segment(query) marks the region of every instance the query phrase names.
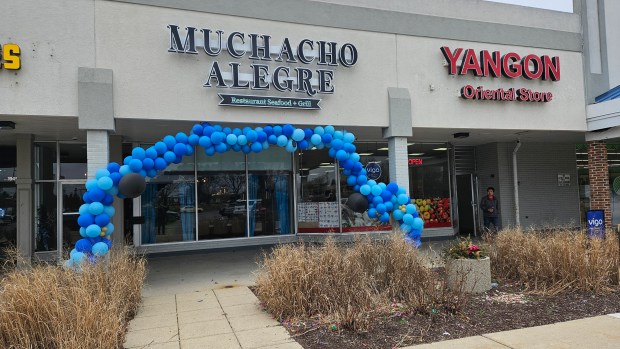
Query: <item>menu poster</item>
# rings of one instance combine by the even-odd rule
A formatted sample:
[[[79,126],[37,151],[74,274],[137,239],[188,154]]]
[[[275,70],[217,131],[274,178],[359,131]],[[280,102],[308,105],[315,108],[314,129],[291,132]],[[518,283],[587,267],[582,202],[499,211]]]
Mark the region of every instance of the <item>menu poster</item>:
[[[319,202],[319,227],[324,228],[339,227],[339,222],[340,212],[339,207],[337,202]]]
[[[298,218],[297,216],[299,222],[317,222],[319,219],[319,203],[315,202],[303,202],[298,204]]]

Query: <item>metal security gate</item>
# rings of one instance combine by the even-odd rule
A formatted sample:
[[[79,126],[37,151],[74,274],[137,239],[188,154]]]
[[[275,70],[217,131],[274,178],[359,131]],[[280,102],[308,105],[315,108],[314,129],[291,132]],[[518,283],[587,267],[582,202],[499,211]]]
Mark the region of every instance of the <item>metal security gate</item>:
[[[458,234],[477,236],[479,224],[478,223],[478,197],[476,169],[476,156],[475,147],[463,146],[454,146],[454,156],[456,184],[456,201],[458,229]]]

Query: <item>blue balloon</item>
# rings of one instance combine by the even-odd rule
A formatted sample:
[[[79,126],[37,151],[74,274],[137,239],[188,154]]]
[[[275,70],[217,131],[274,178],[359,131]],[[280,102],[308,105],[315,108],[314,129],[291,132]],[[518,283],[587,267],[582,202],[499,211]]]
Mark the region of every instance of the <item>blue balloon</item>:
[[[406,190],[403,188],[399,187],[399,188],[396,194],[397,196],[401,194],[406,194]]]
[[[413,227],[410,233],[410,237],[414,239],[419,239],[421,236],[421,232],[423,232],[419,229],[413,229]]]
[[[85,188],[86,186],[87,190],[91,190],[97,188],[98,188],[98,180],[96,179],[89,179],[86,183]]]
[[[347,184],[350,186],[355,186],[357,182],[357,177],[355,176],[349,176],[347,179]]]
[[[221,153],[223,153],[227,151],[228,149],[228,147],[226,143],[220,143],[215,146],[215,148],[216,152]]]
[[[203,126],[203,135],[209,137],[215,132],[215,128],[209,125],[205,126]]]
[[[114,200],[113,196],[108,194],[107,193],[101,201],[101,204],[105,206],[104,207],[112,204]]]
[[[239,135],[237,138],[237,143],[242,146],[248,143],[247,137],[244,135]]]
[[[205,154],[209,156],[213,156],[215,153],[215,148],[212,146],[205,148]]]
[[[384,202],[388,202],[391,201],[393,194],[387,190],[383,189],[380,195],[381,195],[382,199],[383,197]]]
[[[389,183],[386,188],[389,191],[393,194],[396,194],[398,190],[398,185],[395,183]]]
[[[108,246],[108,250],[111,249],[112,245],[112,241],[111,240],[106,238],[105,240],[104,238],[102,242],[106,244]]]
[[[357,150],[356,149],[355,145],[348,143],[344,143],[342,149],[346,151],[348,153],[353,153]]]
[[[266,133],[262,131],[258,131],[257,134],[258,134],[257,139],[256,141],[262,143],[266,141],[267,139],[267,135]]]
[[[321,136],[317,134],[313,134],[310,138],[310,142],[314,145],[317,145],[322,142],[322,140]]]
[[[288,124],[287,124],[282,127],[282,134],[288,137],[291,137],[295,129],[292,125]]]
[[[96,224],[101,227],[105,227],[106,225],[110,223],[110,217],[102,211],[102,213],[96,216],[95,219],[95,224]]]
[[[132,156],[128,156],[123,159],[123,164],[125,165],[129,165],[130,161],[134,158]]]
[[[178,143],[188,144],[188,137],[185,133],[181,132],[180,132],[176,134],[175,139]]]
[[[408,214],[412,214],[417,211],[416,208],[417,207],[413,204],[407,204],[406,207],[406,211]]]
[[[288,141],[287,137],[283,135],[281,135],[277,137],[277,145],[281,147],[285,147],[287,145]]]
[[[365,185],[367,183],[367,179],[368,180],[366,175],[358,175],[357,180],[357,184],[361,186]],[[366,193],[365,195],[367,195]]]
[[[157,159],[158,154],[154,146],[151,146],[145,150],[145,158],[148,158],[154,160],[156,157]]]
[[[153,168],[155,163],[153,159],[149,158],[146,158],[142,160],[142,169],[147,170],[147,171]]]
[[[90,190],[88,191],[89,195],[89,198],[93,201],[100,201],[104,198],[105,194],[105,192],[100,189],[96,188],[92,190]]]
[[[331,143],[331,147],[337,150],[343,149],[342,148],[344,144],[341,139],[333,139]]]
[[[263,130],[267,135],[268,136],[274,135],[273,134],[273,127],[269,125],[266,125],[263,129]]]
[[[377,205],[376,204],[376,209],[379,214],[382,214],[386,212],[386,208],[385,204],[381,203]]]
[[[143,160],[146,156],[146,153],[144,149],[140,147],[137,147],[132,150],[132,155],[133,159]]]
[[[342,139],[343,137],[343,132],[341,131],[336,131],[333,133],[333,137],[336,139]]]
[[[369,195],[371,191],[371,187],[369,185],[365,184],[364,184],[360,186],[360,193],[363,195]]]
[[[384,201],[386,208],[386,210],[387,212],[391,212],[393,209],[393,203],[390,201]]]
[[[350,154],[350,158],[355,164],[355,162],[359,162],[360,158],[360,155],[358,153],[352,152],[354,153]]]
[[[421,218],[417,217],[416,218],[412,218],[412,224],[411,222],[412,228],[417,229],[423,229],[424,222]]]
[[[332,138],[331,134],[326,133],[322,135],[322,142],[326,144],[331,144],[333,138]]]
[[[112,162],[108,164],[107,168],[110,173],[118,172],[120,168],[120,166],[119,164],[115,162]]]
[[[321,136],[325,133],[324,128],[320,126],[316,126],[314,130],[314,133],[320,136]]]
[[[164,155],[163,157],[164,159],[167,163],[171,163],[175,161],[176,159],[176,155],[175,153],[171,151],[167,151]]]
[[[148,169],[150,170],[146,171],[146,175],[149,177],[154,178],[157,176],[157,171],[154,169]]]
[[[168,150],[172,150],[175,144],[177,143],[175,137],[171,136],[172,135],[168,135],[164,137],[163,141],[165,144]]]
[[[161,141],[155,143],[154,147],[158,155],[162,155],[167,151],[167,147],[165,143]]]
[[[390,215],[386,212],[384,212],[379,218],[380,221],[386,223],[388,223],[390,219]]]
[[[203,131],[203,129],[202,125],[198,124],[195,124],[192,128],[192,133],[198,136],[201,136]]]
[[[248,144],[242,146],[241,151],[245,154],[249,154],[251,152],[251,148]]]
[[[237,136],[233,134],[228,134],[226,138],[226,142],[231,145],[233,145],[237,143],[238,142],[237,137]]]
[[[198,142],[201,147],[206,148],[212,145],[211,140],[208,136],[203,136],[199,138],[199,142]]]
[[[101,227],[95,224],[90,224],[86,229],[86,235],[91,238],[93,238],[99,236],[101,232]]]
[[[210,136],[211,138],[211,142],[213,145],[217,145],[221,143],[224,139],[225,136],[224,133],[217,131]]]
[[[405,233],[409,233],[411,230],[411,226],[408,224],[404,223],[400,225],[400,229]]]
[[[71,261],[73,261],[73,265],[71,267],[79,266],[87,260],[87,255],[81,252],[77,252],[73,254]]]
[[[173,149],[174,153],[177,157],[181,157],[185,155],[186,155],[187,149],[186,145],[182,143],[177,143],[174,147]]]
[[[188,137],[188,143],[193,146],[197,145],[199,142],[200,136],[196,135],[197,134],[193,134]],[[148,152],[148,149],[147,150]]]
[[[232,133],[232,131],[230,127],[224,127],[222,130],[222,131],[225,135],[226,137],[227,135]]]
[[[383,203],[383,201],[381,197],[379,196],[374,196],[372,200],[372,201],[375,206],[379,204]]]
[[[310,146],[309,142],[304,139],[301,139],[303,140],[297,143],[299,149],[304,150],[309,148]]]
[[[92,253],[96,256],[103,256],[108,253],[108,251],[109,249],[107,244],[103,242],[99,242],[92,246]]]
[[[90,197],[89,192],[85,192],[83,195],[83,201],[87,203],[91,203],[92,202],[92,198],[91,200]]]
[[[341,149],[342,150],[338,150],[336,154],[336,158],[340,161],[344,161],[348,159],[349,158],[349,154],[345,152],[345,151]]]
[[[401,194],[397,196],[397,200],[399,204],[404,205],[402,204],[407,204],[409,201],[409,197],[405,194]]]
[[[94,215],[93,215],[89,213],[82,213],[84,214],[80,214],[77,221],[79,226],[82,227],[86,228],[87,227],[94,223]]]
[[[110,173],[107,169],[100,169],[96,171],[96,179],[99,179],[103,177],[107,177],[111,174]]]
[[[257,132],[253,130],[249,130],[246,135],[247,141],[250,142],[254,142],[256,141],[258,137]]]
[[[283,131],[281,126],[277,125],[275,126],[273,126],[273,133],[275,136],[279,136],[283,134],[282,133]]]
[[[106,235],[109,235],[113,233],[114,231],[114,225],[111,223],[110,223],[105,227],[107,228],[106,233]]]
[[[328,155],[333,158],[337,157],[336,156],[336,149],[332,148],[330,148],[328,152]]]
[[[305,134],[303,130],[298,128],[299,129],[295,129],[292,135],[292,139],[298,142],[304,139]]]
[[[348,159],[340,163],[341,167],[348,170],[352,169],[354,164],[350,159]]]
[[[377,212],[375,208],[372,208],[368,209],[368,216],[372,219],[376,219],[377,217]]]
[[[330,135],[334,133],[335,132],[335,128],[333,126],[329,125],[325,127],[324,130],[326,134],[330,134]]]
[[[168,165],[168,163],[165,159],[161,158],[157,158],[156,160],[155,158],[154,168],[158,171],[165,169]]]
[[[142,161],[137,159],[132,159],[129,164],[129,168],[134,172],[137,172],[141,170],[142,168]]]
[[[99,188],[103,190],[107,190],[111,188],[114,184],[111,178],[109,177],[102,177],[97,180],[97,184]]]
[[[252,143],[251,148],[254,153],[258,153],[262,151],[262,144],[257,142],[253,142],[255,143]]]

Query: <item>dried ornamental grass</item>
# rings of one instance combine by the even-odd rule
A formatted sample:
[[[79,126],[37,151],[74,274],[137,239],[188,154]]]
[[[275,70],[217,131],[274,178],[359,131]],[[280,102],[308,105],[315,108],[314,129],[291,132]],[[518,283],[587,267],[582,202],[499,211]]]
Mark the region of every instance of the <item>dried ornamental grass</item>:
[[[502,277],[518,279],[529,291],[554,294],[565,291],[575,290],[601,292],[611,291],[618,283],[618,240],[615,234],[608,234],[605,239],[589,239],[585,233],[566,230],[553,231],[548,233],[532,232],[526,232],[516,229],[502,231],[490,240],[490,255],[494,274]]]
[[[26,271],[14,271],[7,274],[0,284],[0,347],[7,348],[122,348],[127,322],[135,313],[139,304],[141,291],[145,276],[145,260],[126,251],[112,251],[107,265],[88,266],[78,273],[55,266],[38,266]]]
[[[363,330],[369,327],[373,315],[390,306],[394,301],[405,303],[410,310],[429,310],[439,304],[450,303],[450,309],[455,308],[455,297],[447,291],[441,279],[425,266],[416,249],[404,241],[401,236],[396,235],[387,240],[379,241],[366,238],[357,239],[352,245],[339,244],[329,237],[322,245],[283,245],[276,248],[269,254],[264,256],[256,278],[256,291],[260,299],[270,312],[280,319],[291,317],[298,318],[306,318],[318,316],[329,318],[343,326],[357,330]]]

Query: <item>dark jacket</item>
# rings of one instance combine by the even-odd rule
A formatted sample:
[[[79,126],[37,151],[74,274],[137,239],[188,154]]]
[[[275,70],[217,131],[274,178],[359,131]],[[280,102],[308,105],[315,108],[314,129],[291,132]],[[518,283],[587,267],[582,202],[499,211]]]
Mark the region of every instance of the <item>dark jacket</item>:
[[[493,197],[492,201],[486,194],[481,201],[480,206],[480,207],[483,212],[483,216],[488,217],[498,217],[499,215],[499,203],[497,197],[498,196],[493,196]],[[489,213],[489,211],[492,207],[493,211]]]

